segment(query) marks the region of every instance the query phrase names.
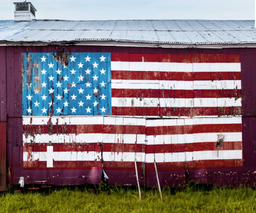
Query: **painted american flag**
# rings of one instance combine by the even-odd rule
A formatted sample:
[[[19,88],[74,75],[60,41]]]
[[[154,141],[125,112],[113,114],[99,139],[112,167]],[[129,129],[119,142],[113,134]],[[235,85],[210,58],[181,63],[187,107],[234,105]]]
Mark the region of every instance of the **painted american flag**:
[[[160,171],[183,170],[185,164],[190,168],[198,169],[203,168],[242,167],[242,161],[241,72],[240,59],[238,55],[192,54],[140,54],[118,53],[71,53],[68,57],[68,64],[65,65],[56,59],[56,53],[23,53],[23,124],[24,128],[23,141],[23,152],[24,168],[30,169],[45,168],[78,169],[90,167],[103,160],[105,168],[120,169],[134,169],[134,160],[139,164],[139,168],[146,162],[146,171],[153,171],[153,163],[155,159],[158,164]],[[103,154],[100,153],[99,143],[103,146]],[[220,138],[223,143],[217,144]]]

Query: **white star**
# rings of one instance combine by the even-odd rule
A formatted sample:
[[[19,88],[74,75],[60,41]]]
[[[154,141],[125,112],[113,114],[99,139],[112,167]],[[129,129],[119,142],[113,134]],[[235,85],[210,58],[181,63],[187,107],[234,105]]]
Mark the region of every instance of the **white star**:
[[[51,102],[49,102],[49,107],[51,107],[53,103]]]
[[[56,109],[57,113],[61,113],[61,109],[59,107]]]
[[[39,94],[39,90],[37,89],[34,90],[35,94]]]
[[[32,83],[27,83],[27,86],[30,87],[32,86]]]
[[[42,113],[47,113],[47,109],[45,107],[42,109]]]
[[[94,68],[97,68],[98,66],[99,65],[95,62],[93,65]]]
[[[49,90],[50,95],[51,94],[55,91],[51,88],[50,90]]]
[[[43,75],[46,74],[46,70],[42,69],[44,70],[41,70],[41,72]]]
[[[35,104],[35,107],[39,107],[39,103],[40,104],[37,100],[34,104]]]
[[[98,80],[98,76],[94,75],[93,78],[94,81],[97,81]]]
[[[66,94],[67,94],[69,90],[66,88],[64,90],[65,95]]]
[[[31,107],[30,109],[29,107],[27,110],[28,113],[31,113],[32,111]]]
[[[71,109],[72,113],[76,113],[76,108],[72,107],[74,108]]]
[[[43,56],[41,59],[41,62],[45,62],[46,60],[47,59]]]
[[[42,100],[46,100],[47,96],[44,95],[40,97],[42,97]]]
[[[71,63],[73,61],[75,61],[76,57],[73,56],[69,59],[71,59]]]
[[[47,83],[43,82],[42,85],[42,87],[46,87]]]
[[[98,91],[98,89],[96,88],[94,88],[93,93],[97,93]]]
[[[90,74],[91,70],[88,68],[89,69],[85,70],[86,74]]]
[[[96,101],[94,102],[93,103],[94,107],[98,105],[98,102]]]
[[[101,63],[103,61],[104,62],[106,58],[105,56],[104,58],[103,54],[100,58]]]
[[[75,84],[73,80],[73,84],[72,82],[71,85],[72,87],[76,87],[76,82]]]
[[[76,97],[78,97],[73,94],[72,97],[71,95],[72,100],[76,100]]]
[[[91,112],[91,108],[87,107],[89,108],[86,108],[87,113],[90,113]]]
[[[53,63],[49,63],[51,64],[48,64],[49,68],[53,68],[54,64]]]
[[[68,81],[69,76],[68,78],[67,75],[63,77],[64,81]]]
[[[88,56],[84,59],[87,59],[85,60],[90,62],[91,57]]]
[[[57,82],[56,85],[57,87],[61,87],[61,83],[59,82]]]
[[[66,68],[68,67],[64,64],[63,67]]]
[[[106,96],[104,94],[102,95],[101,96],[101,100],[105,100]]]
[[[61,74],[61,70],[58,69],[56,72],[60,75]]]
[[[83,106],[84,102],[80,101],[79,104],[79,106]]]
[[[49,78],[48,76],[49,80],[49,81],[53,81],[54,77],[51,75]]]
[[[27,97],[28,100],[32,100],[32,96],[29,94]]]
[[[105,74],[106,70],[102,69],[100,70],[101,74]]]
[[[81,93],[83,93],[84,89],[81,88],[77,91],[79,91],[79,95]]]
[[[79,81],[82,81],[83,80],[83,76],[81,75],[78,77]]]
[[[63,97],[58,94],[57,97],[56,95],[57,100],[61,100],[61,97]]]
[[[67,101],[65,102],[64,103],[64,107],[68,107],[69,103]]]
[[[72,69],[71,72],[71,74],[75,74],[76,72],[76,70]]]
[[[78,64],[79,68],[83,68],[83,64],[81,62]]]
[[[88,94],[89,95],[85,96],[87,100],[90,100],[91,98],[92,97]]]
[[[100,83],[101,87],[105,87],[106,83],[102,81],[102,83]]]
[[[86,85],[86,87],[90,87],[91,83],[87,82]]]
[[[105,112],[106,110],[103,106],[101,109],[101,112]]]

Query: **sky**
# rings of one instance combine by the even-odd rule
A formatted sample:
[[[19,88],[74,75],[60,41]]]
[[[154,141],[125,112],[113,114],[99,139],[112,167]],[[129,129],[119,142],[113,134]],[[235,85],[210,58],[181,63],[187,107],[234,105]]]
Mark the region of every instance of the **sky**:
[[[37,10],[36,17],[38,19],[50,19],[73,20],[113,20],[136,19],[197,19],[220,20],[254,20],[254,0],[28,0],[34,5]],[[0,0],[0,20],[12,20],[14,16],[14,7],[13,0]],[[19,0],[14,1],[19,3]]]

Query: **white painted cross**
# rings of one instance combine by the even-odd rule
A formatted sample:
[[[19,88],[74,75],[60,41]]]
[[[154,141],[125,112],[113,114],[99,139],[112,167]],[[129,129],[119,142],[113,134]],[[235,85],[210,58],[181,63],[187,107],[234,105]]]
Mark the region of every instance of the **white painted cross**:
[[[43,159],[41,159],[47,162],[47,166],[45,167],[50,168],[54,167],[53,166],[53,159],[54,161],[53,152],[53,146],[47,146],[47,152],[41,152],[42,156],[43,154]]]

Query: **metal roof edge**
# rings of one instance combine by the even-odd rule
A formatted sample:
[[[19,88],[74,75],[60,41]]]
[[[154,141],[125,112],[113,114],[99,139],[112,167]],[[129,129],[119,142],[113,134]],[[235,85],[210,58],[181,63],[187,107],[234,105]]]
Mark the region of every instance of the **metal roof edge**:
[[[0,46],[105,46],[126,47],[134,47],[155,48],[167,48],[188,49],[214,49],[235,48],[256,48],[256,43],[230,44],[179,44],[157,43],[149,43],[127,42],[105,41],[100,41],[94,42],[96,41],[78,42],[74,41],[66,42],[20,42],[0,41]]]

